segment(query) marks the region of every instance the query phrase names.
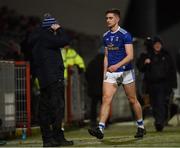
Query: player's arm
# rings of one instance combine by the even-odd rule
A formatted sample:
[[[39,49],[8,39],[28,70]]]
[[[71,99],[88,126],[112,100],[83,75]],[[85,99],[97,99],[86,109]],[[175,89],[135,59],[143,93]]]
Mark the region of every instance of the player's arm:
[[[125,44],[125,50],[127,55],[123,60],[118,63],[117,62],[118,67],[121,67],[125,65],[131,61],[132,61],[134,56],[132,55],[134,55],[133,50],[133,45],[131,44]]]
[[[105,79],[105,75],[107,71],[108,63],[108,56],[107,58],[108,51],[106,46],[104,49],[104,77]]]
[[[125,44],[125,49],[127,56],[122,60],[116,64],[109,67],[108,70],[108,71],[112,72],[116,71],[119,67],[121,67],[125,65],[131,61],[133,60],[133,45],[131,44]]]

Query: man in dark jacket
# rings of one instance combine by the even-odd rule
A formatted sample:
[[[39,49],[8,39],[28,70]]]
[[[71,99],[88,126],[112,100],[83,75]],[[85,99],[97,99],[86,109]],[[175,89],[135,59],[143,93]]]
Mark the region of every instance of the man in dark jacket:
[[[152,41],[151,37],[147,37],[144,41],[144,47],[143,51],[137,59],[136,64],[137,68],[140,73],[141,78],[142,82],[137,82],[142,84],[140,86],[139,94],[142,99],[143,107],[143,115],[144,117],[150,113],[150,100],[148,90],[148,85],[146,77],[146,73],[143,72],[145,72],[144,67],[145,69],[144,63],[145,59],[151,56],[152,52],[153,52],[152,47]]]
[[[155,36],[152,41],[152,47],[153,52],[146,57],[142,62],[141,67],[142,65],[141,70],[144,71],[147,83],[148,83],[148,90],[150,97],[151,104],[153,111],[153,115],[155,119],[155,123],[154,124],[157,131],[162,131],[164,127],[166,121],[168,110],[169,97],[171,93],[173,88],[176,88],[176,72],[175,67],[173,63],[173,61],[169,53],[163,49],[163,43],[161,39],[159,37]]]
[[[46,14],[40,28],[39,28],[30,36],[29,43],[34,45],[32,50],[33,66],[35,70],[35,74],[39,81],[40,86],[41,90],[41,98],[39,104],[39,122],[41,130],[43,143],[43,147],[50,147],[64,145],[71,145],[74,143],[71,141],[67,141],[64,137],[63,131],[61,129],[61,125],[64,114],[65,101],[64,96],[64,69],[62,57],[59,50],[61,48],[69,42],[69,40],[67,36],[63,30],[57,22],[55,18],[48,14]]]

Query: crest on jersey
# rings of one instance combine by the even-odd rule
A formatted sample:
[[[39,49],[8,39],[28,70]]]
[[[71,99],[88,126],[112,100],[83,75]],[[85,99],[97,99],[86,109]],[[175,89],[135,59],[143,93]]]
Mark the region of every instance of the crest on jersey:
[[[118,42],[119,41],[119,37],[117,37],[114,39]]]
[[[112,42],[114,38],[114,36],[110,36],[110,41]]]

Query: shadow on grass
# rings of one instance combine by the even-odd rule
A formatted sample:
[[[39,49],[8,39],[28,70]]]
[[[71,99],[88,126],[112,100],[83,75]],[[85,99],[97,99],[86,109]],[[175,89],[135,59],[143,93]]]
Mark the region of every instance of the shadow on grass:
[[[114,145],[112,146],[119,145],[123,145],[128,144],[126,145],[131,144],[132,144],[139,140],[143,139],[142,138],[136,139],[135,138],[129,139],[123,139],[125,138],[121,139],[117,138],[119,139],[115,139],[111,140],[113,139],[109,140],[109,139],[102,140],[102,143],[106,145],[112,145],[110,146]]]

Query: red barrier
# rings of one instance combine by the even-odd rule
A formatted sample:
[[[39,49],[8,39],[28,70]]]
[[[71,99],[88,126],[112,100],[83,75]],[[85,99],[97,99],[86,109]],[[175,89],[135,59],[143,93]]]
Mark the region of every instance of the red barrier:
[[[27,128],[27,134],[30,135],[31,135],[31,104],[30,87],[30,66],[29,62],[21,61],[16,61],[15,64],[15,81],[16,85],[15,89],[16,109],[16,126],[20,128]]]

